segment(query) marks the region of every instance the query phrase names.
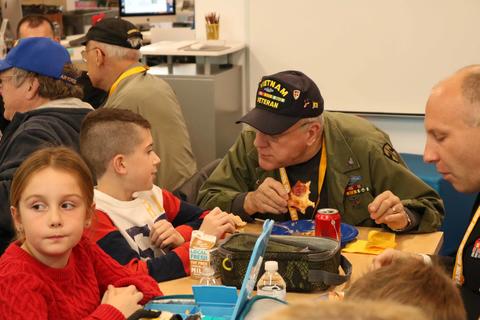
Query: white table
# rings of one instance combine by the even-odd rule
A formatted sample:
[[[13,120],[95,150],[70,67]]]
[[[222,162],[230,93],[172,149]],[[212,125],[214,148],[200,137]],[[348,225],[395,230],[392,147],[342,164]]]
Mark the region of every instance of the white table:
[[[443,232],[432,232],[434,233],[414,234],[400,234],[396,235],[396,249],[403,251],[416,253],[437,254],[443,242]],[[343,253],[349,260],[352,264],[353,268],[352,276],[348,282],[335,289],[342,291],[350,286],[356,280],[365,274],[368,270],[374,255],[355,253]],[[188,277],[178,279],[159,283],[160,288],[165,295],[184,294],[192,294],[192,285],[198,284],[198,281]],[[324,299],[325,291],[315,291],[311,293],[301,293],[287,292],[287,298],[288,303],[312,300],[318,301]],[[245,226],[245,232],[260,233],[262,226],[260,223],[256,222]],[[368,236],[368,232],[372,230],[379,230],[374,228],[360,227],[356,227],[359,230],[358,239],[366,240]]]
[[[209,75],[211,72],[211,65],[215,58],[222,57],[226,57],[228,63],[229,56],[244,49],[245,44],[238,42],[231,42],[227,41],[223,42],[209,42],[194,40],[184,40],[180,41],[161,41],[142,47],[140,50],[145,61],[147,56],[166,56],[169,74],[173,74],[173,56],[187,56],[204,57],[204,74]],[[205,44],[204,48],[197,50],[192,49],[191,45],[201,44]]]

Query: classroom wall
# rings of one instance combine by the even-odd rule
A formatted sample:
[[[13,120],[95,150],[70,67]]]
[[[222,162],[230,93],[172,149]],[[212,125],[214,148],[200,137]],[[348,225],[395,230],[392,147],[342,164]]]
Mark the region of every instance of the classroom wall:
[[[254,90],[262,75],[288,69],[302,70],[318,84],[325,99],[327,108],[342,111],[352,111],[424,114],[424,104],[432,86],[462,66],[480,62],[480,41],[478,41],[480,0],[396,0],[392,1],[378,0],[303,0],[299,1],[277,0],[250,1],[249,15],[250,79],[250,91]]]
[[[431,87],[439,80],[463,65],[477,62],[476,57],[480,57],[480,41],[471,41],[480,28],[473,28],[462,33],[458,32],[471,24],[480,23],[480,19],[471,16],[480,11],[480,0],[397,0],[393,1],[375,0],[358,1],[354,0],[303,0],[295,2],[283,0],[195,0],[198,38],[204,37],[203,17],[206,12],[215,11],[221,14],[222,31],[221,38],[243,41],[247,44],[245,63],[246,88],[244,109],[248,112],[254,101],[253,93],[262,75],[290,68],[299,69],[312,76],[319,86],[326,101],[326,109],[354,111],[372,111],[367,104],[360,102],[368,96],[376,98],[377,106],[386,106],[375,110],[382,112],[405,113],[405,109],[393,107],[410,104],[408,111],[421,115],[413,117],[409,116],[368,115],[364,116],[390,135],[393,144],[399,152],[422,154],[426,138],[423,126],[423,112]],[[390,23],[398,24],[397,32],[407,32],[417,41],[428,39],[433,41],[428,45],[442,48],[437,50],[432,49],[423,54],[427,60],[443,56],[445,61],[439,69],[418,67],[420,61],[412,61],[417,68],[412,71],[413,66],[400,68],[392,61],[382,60],[381,63],[390,63],[394,69],[388,68],[374,72],[370,71],[378,67],[378,60],[373,57],[383,57],[375,47],[365,45],[360,51],[364,58],[370,50],[372,54],[371,61],[362,67],[367,71],[356,82],[365,85],[373,81],[381,84],[363,91],[355,86],[345,84],[345,79],[353,66],[353,61],[359,57],[353,49],[338,55],[332,50],[329,60],[316,53],[326,50],[324,36],[333,30],[329,27],[308,29],[309,25],[320,25],[326,16],[328,23],[343,24],[351,31],[338,41],[351,41],[361,46],[353,26],[347,27],[352,18],[357,24],[363,20],[376,33],[387,24],[391,25],[384,30],[385,36],[381,45],[390,44],[389,53],[396,48],[400,50],[406,39],[399,42],[390,34],[393,27]],[[350,8],[348,15],[334,16],[332,12],[340,13],[342,8]],[[367,19],[370,11],[376,19],[377,25]],[[476,58],[466,56],[460,51],[461,46]],[[381,11],[388,13],[388,19],[379,20]],[[457,33],[457,40],[448,43],[447,38]],[[332,71],[337,65],[345,65],[341,72]],[[394,85],[400,76],[404,78],[402,86]],[[295,23],[285,18],[294,15]],[[325,68],[330,72],[329,76],[323,76]],[[297,52],[304,52],[303,56],[297,56]],[[446,25],[439,29],[439,23]],[[422,79],[422,86],[416,84]],[[378,75],[384,71],[383,78]],[[352,101],[344,103],[342,99]],[[413,54],[406,58],[413,59]]]
[[[220,28],[219,39],[244,43],[248,46],[249,40],[247,8],[250,0],[195,0],[195,23],[196,39],[201,40],[206,40],[205,21],[205,15],[210,12],[215,12],[220,15]],[[230,63],[242,66],[242,109],[244,113],[248,111],[249,99],[248,100],[249,80],[248,55],[248,47],[244,51],[234,54],[231,58]]]

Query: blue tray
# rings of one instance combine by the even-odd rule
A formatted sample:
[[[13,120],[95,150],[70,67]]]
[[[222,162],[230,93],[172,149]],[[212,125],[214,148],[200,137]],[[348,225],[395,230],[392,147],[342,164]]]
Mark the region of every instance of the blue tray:
[[[291,235],[297,233],[307,232],[315,229],[315,226],[313,220],[304,219],[306,220],[278,222],[274,224],[272,230],[271,235]],[[348,243],[356,238],[358,234],[358,230],[353,226],[345,223],[341,223],[341,243],[342,247]]]

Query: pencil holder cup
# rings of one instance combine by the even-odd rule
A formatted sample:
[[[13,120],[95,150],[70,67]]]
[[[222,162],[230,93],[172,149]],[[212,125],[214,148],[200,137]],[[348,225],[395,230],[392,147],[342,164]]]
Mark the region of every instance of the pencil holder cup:
[[[219,25],[218,23],[214,24],[208,24],[207,22],[206,27],[206,36],[207,40],[218,40],[219,38]]]

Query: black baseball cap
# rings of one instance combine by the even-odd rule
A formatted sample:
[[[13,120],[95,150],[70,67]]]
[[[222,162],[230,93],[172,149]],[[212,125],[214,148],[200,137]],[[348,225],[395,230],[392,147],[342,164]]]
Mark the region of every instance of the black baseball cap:
[[[311,79],[300,71],[289,70],[280,72],[272,75],[264,76],[260,81],[256,95],[255,108],[250,111],[235,123],[245,123],[266,134],[271,135],[280,134],[289,128],[301,119],[315,117],[321,115],[324,109],[324,102],[319,89]]]
[[[92,40],[100,42],[132,49],[139,49],[142,44],[130,41],[133,38],[137,38],[144,39],[139,29],[129,21],[118,18],[106,18],[101,20],[89,29],[85,37],[80,40],[80,44],[85,45],[88,41]]]

